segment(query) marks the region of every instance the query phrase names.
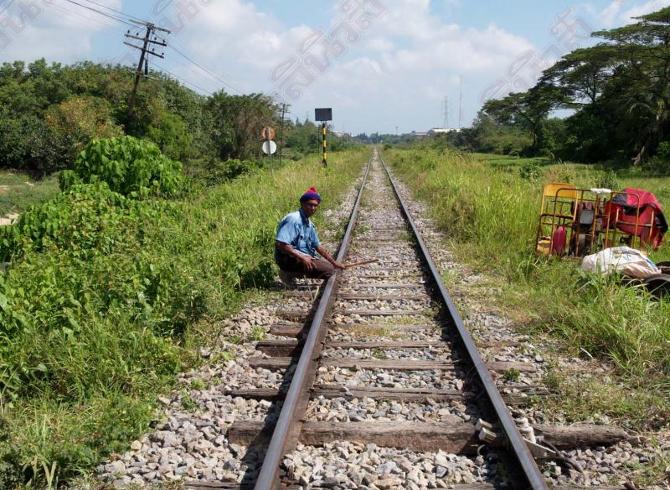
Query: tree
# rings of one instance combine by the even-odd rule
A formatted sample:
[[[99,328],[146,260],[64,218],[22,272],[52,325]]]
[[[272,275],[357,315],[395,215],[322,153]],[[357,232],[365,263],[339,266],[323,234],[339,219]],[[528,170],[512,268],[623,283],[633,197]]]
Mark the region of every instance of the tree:
[[[502,99],[489,100],[484,105],[482,111],[485,115],[489,116],[499,124],[523,128],[529,131],[532,139],[529,151],[534,154],[545,147],[546,139],[545,122],[550,111],[554,108],[557,97],[557,90],[550,85],[540,84],[526,92],[520,93],[512,93]]]
[[[261,131],[264,126],[272,125],[277,119],[278,107],[270,97],[260,94],[255,94],[238,96],[228,95],[223,91],[215,93],[207,102],[206,109],[211,116],[213,124],[212,133],[213,142],[218,154],[218,157],[225,160],[231,158],[246,159],[251,158],[258,153]]]
[[[639,22],[619,28],[597,32],[592,35],[605,40],[593,47],[573,51],[544,73],[541,83],[548,84],[556,88],[561,95],[561,106],[580,109],[588,106],[588,117],[578,118],[593,123],[600,117],[601,122],[588,127],[600,126],[603,130],[601,138],[610,138],[605,146],[612,148],[618,147],[627,151],[636,165],[653,153],[668,131],[670,116],[670,6],[654,13],[638,17]]]
[[[111,116],[112,110],[110,104],[102,98],[87,96],[77,96],[48,108],[44,117],[46,124],[52,131],[56,145],[60,147],[60,156],[64,167],[72,164],[81,150],[94,138],[109,138],[122,135],[122,128],[114,123]]]

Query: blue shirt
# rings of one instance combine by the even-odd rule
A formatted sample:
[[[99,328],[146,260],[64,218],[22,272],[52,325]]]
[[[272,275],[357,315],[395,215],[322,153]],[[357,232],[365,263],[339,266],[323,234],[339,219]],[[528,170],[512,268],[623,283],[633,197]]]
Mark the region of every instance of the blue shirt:
[[[301,209],[285,216],[280,222],[277,228],[276,241],[288,244],[292,246],[297,250],[313,257],[316,255],[316,248],[320,246],[320,242],[314,224],[305,215],[302,209]],[[275,256],[279,251],[275,249]]]

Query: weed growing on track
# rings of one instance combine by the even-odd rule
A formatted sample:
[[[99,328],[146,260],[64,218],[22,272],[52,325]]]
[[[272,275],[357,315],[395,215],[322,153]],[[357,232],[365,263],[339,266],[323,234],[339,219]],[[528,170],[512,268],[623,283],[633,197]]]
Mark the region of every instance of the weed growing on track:
[[[574,355],[591,355],[612,361],[624,376],[627,385],[608,384],[609,395],[588,390],[581,394],[569,409],[577,418],[586,413],[583,407],[598,408],[593,413],[625,418],[639,428],[664,425],[670,415],[670,302],[653,300],[640,288],[623,287],[615,278],[603,279],[579,273],[578,262],[535,257],[533,250],[542,183],[552,181],[567,181],[590,187],[602,182],[616,180],[623,186],[643,187],[653,191],[669,210],[668,179],[654,179],[623,172],[614,174],[577,164],[551,164],[540,160],[530,173],[528,159],[481,155],[456,154],[448,151],[391,149],[385,155],[399,177],[414,190],[416,197],[428,203],[431,215],[450,238],[452,249],[459,259],[480,269],[494,272],[504,287],[501,302],[517,318],[523,318],[531,328],[559,336]],[[651,257],[666,261],[670,256],[670,247],[667,243]]]
[[[308,187],[315,184],[324,197],[324,209],[337,207],[367,158],[363,151],[333,153],[330,167],[324,170],[314,158],[253,172],[218,186],[164,189],[153,176],[148,180],[151,191],[143,191],[144,181],[114,187],[129,192],[127,197],[109,190],[109,186],[86,174],[82,185],[70,174],[69,190],[25,213],[19,224],[4,231],[0,243],[3,255],[12,261],[8,271],[0,275],[0,389],[0,488],[12,488],[31,480],[36,488],[84,474],[109,453],[124,451],[135,437],[147,430],[155,409],[157,395],[172,386],[176,373],[199,362],[193,352],[204,343],[227,333],[218,331],[218,321],[236,309],[245,298],[272,287],[275,273],[272,254],[275,224],[282,215],[298,207],[298,196]],[[159,157],[158,180],[179,167]],[[181,176],[170,174],[170,184],[180,182]],[[214,357],[225,359],[227,353],[216,353]]]

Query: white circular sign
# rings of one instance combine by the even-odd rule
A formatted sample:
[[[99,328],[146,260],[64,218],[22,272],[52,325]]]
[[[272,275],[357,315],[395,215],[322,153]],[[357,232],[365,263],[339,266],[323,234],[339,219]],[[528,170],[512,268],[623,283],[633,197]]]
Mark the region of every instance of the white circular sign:
[[[264,154],[269,155],[274,154],[277,150],[277,145],[274,141],[271,140],[263,142],[262,146],[262,150]]]

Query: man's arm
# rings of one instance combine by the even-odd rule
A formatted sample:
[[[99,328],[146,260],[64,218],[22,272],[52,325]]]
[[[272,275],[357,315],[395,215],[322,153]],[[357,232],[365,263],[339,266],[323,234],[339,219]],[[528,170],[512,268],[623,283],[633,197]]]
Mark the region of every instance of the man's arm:
[[[308,255],[304,254],[300,252],[291,245],[278,240],[276,240],[275,243],[278,250],[283,253],[287,255],[292,256],[304,264],[307,270],[312,270],[314,266],[312,263],[312,257]]]
[[[316,249],[316,251],[336,268],[339,269],[345,269],[344,265],[336,261],[328,251],[323,246],[319,245]]]

